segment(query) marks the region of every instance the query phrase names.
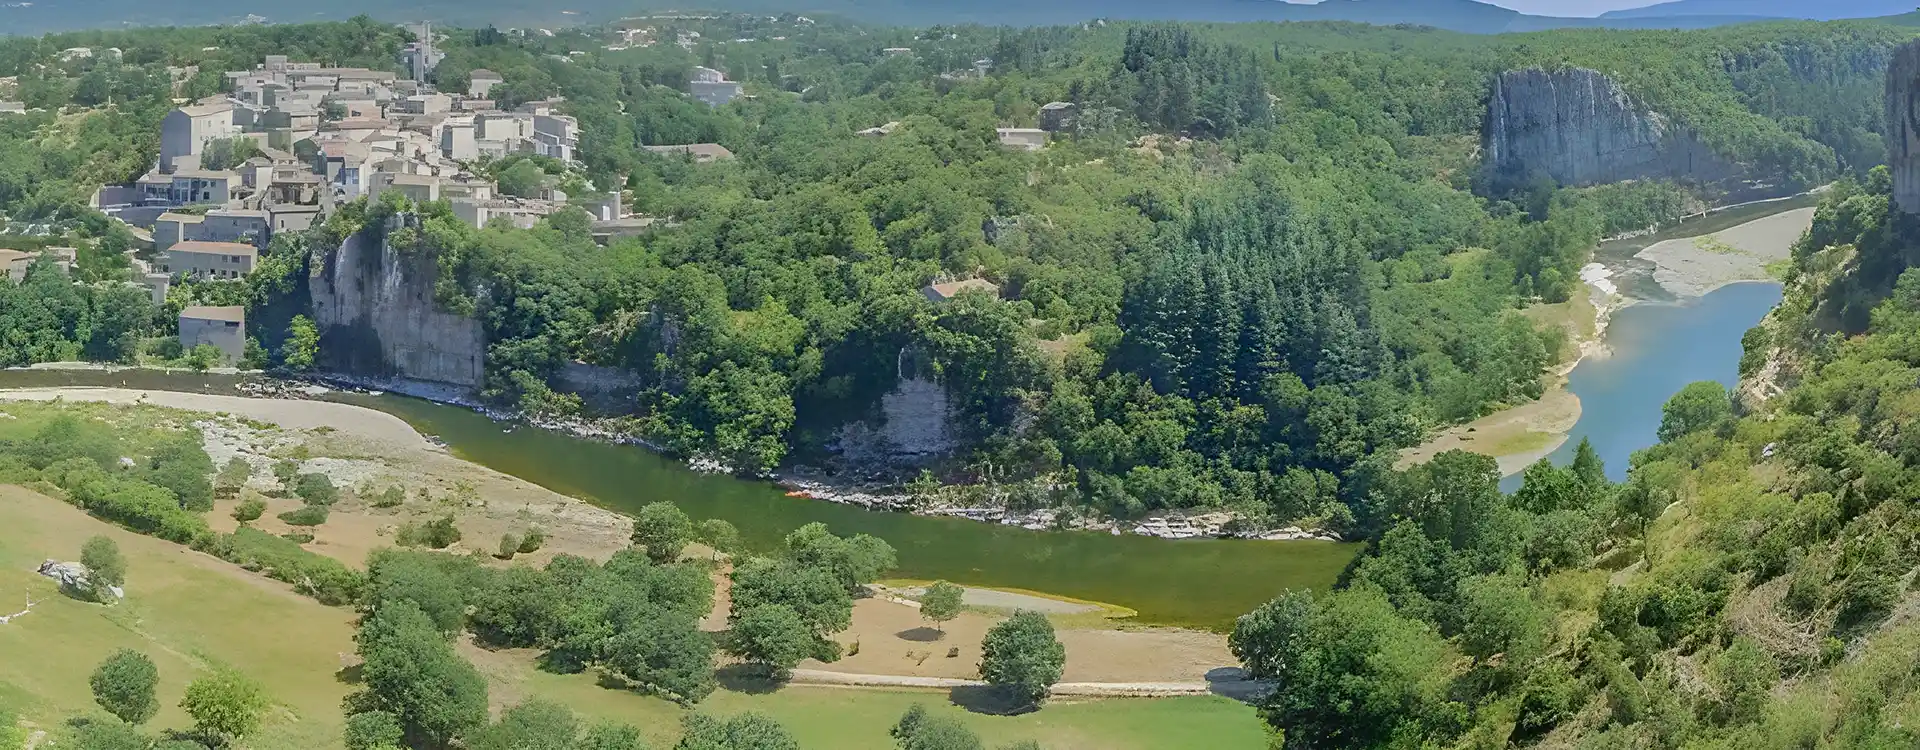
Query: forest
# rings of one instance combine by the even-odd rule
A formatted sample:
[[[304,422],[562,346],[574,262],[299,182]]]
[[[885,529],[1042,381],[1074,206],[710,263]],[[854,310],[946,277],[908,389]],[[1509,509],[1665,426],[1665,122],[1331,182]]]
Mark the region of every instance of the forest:
[[[1533,465],[1517,493],[1501,495],[1490,459],[1457,452],[1387,478],[1374,492],[1386,526],[1335,592],[1292,592],[1241,618],[1232,640],[1247,668],[1279,683],[1262,708],[1290,748],[1395,747],[1897,748],[1920,742],[1910,719],[1920,687],[1912,610],[1916,525],[1911,499],[1917,473],[1910,439],[1915,335],[1920,333],[1920,273],[1909,269],[1913,217],[1892,208],[1884,169],[1859,182],[1845,180],[1821,202],[1815,228],[1798,244],[1786,303],[1746,340],[1752,360],[1785,363],[1782,394],[1757,402],[1709,381],[1688,386],[1666,403],[1658,445],[1635,454],[1626,482],[1611,484],[1585,445],[1570,466]],[[1858,328],[1822,311],[1869,308]]]
[[[725,16],[657,30],[663,39],[698,30],[699,43],[609,50],[599,29],[526,36],[489,29],[449,31],[435,82],[458,91],[476,67],[502,73],[501,106],[559,95],[584,132],[570,185],[623,190],[635,211],[665,220],[667,229],[598,247],[583,212],[563,211],[533,230],[463,226],[441,206],[351,205],[311,234],[278,236],[255,277],[242,284],[188,284],[168,303],[243,303],[275,365],[317,259],[351,233],[383,231],[369,216],[418,211],[422,226],[385,239],[439,267],[438,304],[482,320],[488,340],[484,397],[534,413],[574,414],[582,407],[557,378],[572,361],[622,369],[641,378],[626,429],[679,454],[711,457],[745,474],[863,454],[848,423],[874,424],[904,361],[924,363],[946,392],[962,452],[934,466],[937,477],[1013,506],[1066,505],[1120,519],[1176,508],[1228,509],[1257,524],[1302,521],[1360,534],[1380,524],[1364,495],[1397,454],[1438,427],[1533,398],[1567,347],[1559,330],[1530,325],[1521,309],[1576,294],[1578,268],[1599,237],[1670,222],[1711,197],[1694,185],[1654,183],[1477,193],[1476,148],[1490,76],[1521,65],[1599,67],[1734,159],[1790,190],[1861,172],[1880,160],[1878,88],[1885,52],[1912,31],[1887,22],[1783,23],[1687,32],[1550,32],[1489,37],[1347,24],[1113,24],[1076,28],[882,28],[790,17]],[[128,179],[146,165],[166,93],[198,95],[266,53],[387,68],[407,32],[363,19],[331,24],[77,33],[0,41],[0,74],[18,74],[19,96],[39,111],[0,124],[41,136],[0,139],[0,209],[14,222],[52,221],[86,247],[111,247],[111,224],[89,219],[82,198],[94,184]],[[1041,104],[1072,101],[1078,117],[1040,153],[1000,148],[993,127],[1036,125]],[[692,66],[712,66],[745,83],[752,98],[713,110],[682,93]],[[738,158],[706,165],[649,153],[641,145],[719,142]],[[927,283],[980,278],[1000,291],[932,304],[918,292]],[[123,59],[45,63],[67,46],[113,44]],[[74,345],[19,354],[20,363],[73,356]],[[897,120],[891,136],[864,139],[852,133]],[[143,333],[165,335],[164,315]]]

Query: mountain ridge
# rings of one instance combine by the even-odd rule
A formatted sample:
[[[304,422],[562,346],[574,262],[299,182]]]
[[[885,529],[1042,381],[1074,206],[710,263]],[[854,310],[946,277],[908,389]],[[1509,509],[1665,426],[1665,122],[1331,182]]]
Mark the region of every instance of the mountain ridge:
[[[1598,18],[1609,20],[1644,18],[1672,18],[1696,16],[1746,15],[1773,18],[1815,20],[1832,20],[1889,16],[1912,12],[1916,6],[1914,0],[1832,0],[1828,2],[1812,3],[1802,0],[1673,0],[1643,7],[1611,11],[1601,14]]]

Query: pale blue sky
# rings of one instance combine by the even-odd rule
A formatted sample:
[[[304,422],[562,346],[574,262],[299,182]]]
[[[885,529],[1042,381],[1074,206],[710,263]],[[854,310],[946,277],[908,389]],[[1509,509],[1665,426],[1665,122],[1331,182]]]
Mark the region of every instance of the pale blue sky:
[[[1568,17],[1573,16],[1595,16],[1606,11],[1651,5],[1664,0],[1480,0],[1531,14]],[[1318,0],[1286,0],[1290,2],[1310,3]]]
[[[1568,16],[1593,16],[1607,11],[1651,5],[1661,0],[1483,0],[1494,4],[1537,15]]]

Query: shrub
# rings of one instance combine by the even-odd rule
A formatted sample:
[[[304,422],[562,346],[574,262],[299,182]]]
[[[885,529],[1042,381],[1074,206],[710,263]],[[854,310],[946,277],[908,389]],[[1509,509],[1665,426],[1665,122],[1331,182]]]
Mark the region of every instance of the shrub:
[[[273,470],[274,475],[280,484],[283,494],[290,493],[296,479],[300,472],[301,462],[291,459],[283,459],[275,463]]]
[[[496,557],[503,560],[511,560],[518,551],[522,539],[511,533],[507,533],[502,535],[500,540]]]
[[[324,524],[329,516],[329,509],[323,505],[311,505],[295,510],[279,514],[279,519],[292,526],[303,527],[311,527]]]
[[[304,544],[311,543],[316,538],[313,534],[307,531],[295,531],[286,532],[281,537],[297,544]]]
[[[110,475],[103,473],[77,472],[67,476],[69,501],[94,515],[137,532],[188,545],[205,544],[205,537],[212,534],[202,516],[182,509],[171,491],[142,480],[122,475]]]
[[[298,475],[293,492],[307,504],[313,506],[330,506],[338,500],[339,495],[338,490],[325,474],[307,473]]]
[[[81,551],[81,564],[89,570],[88,584],[90,589],[87,593],[98,601],[111,602],[114,598],[108,588],[124,585],[127,568],[125,560],[114,541],[106,536],[94,536],[85,542]]]
[[[217,497],[228,498],[235,496],[251,477],[252,469],[251,464],[244,459],[236,456],[229,461],[221,470],[214,483],[214,490]]]
[[[521,538],[517,549],[518,553],[527,554],[538,551],[543,545],[545,537],[543,530],[537,526],[529,529]]]
[[[396,542],[402,546],[422,546],[432,549],[444,549],[460,541],[462,536],[451,515],[446,515],[421,524],[408,523],[403,525],[396,535]]]
[[[240,522],[249,522],[259,519],[263,514],[267,504],[261,499],[256,497],[247,499],[238,504],[233,513],[233,517]]]
[[[366,587],[365,575],[346,567],[343,563],[311,552],[300,547],[298,543],[247,526],[222,537],[213,551],[221,557],[247,569],[261,572],[271,578],[292,584],[300,593],[312,596],[323,604],[342,605],[357,601]]]
[[[391,508],[400,506],[404,503],[406,495],[404,489],[396,485],[390,487],[374,498],[371,504],[376,508]]]

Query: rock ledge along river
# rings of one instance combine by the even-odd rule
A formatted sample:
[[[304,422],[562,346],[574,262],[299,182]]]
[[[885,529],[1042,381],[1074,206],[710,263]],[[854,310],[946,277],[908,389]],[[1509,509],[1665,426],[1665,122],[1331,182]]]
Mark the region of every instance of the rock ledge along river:
[[[1290,588],[1326,589],[1358,552],[1361,545],[1318,541],[1178,540],[1087,532],[1046,532],[958,519],[872,511],[823,501],[788,497],[773,483],[694,473],[668,458],[639,447],[601,443],[535,428],[498,423],[469,409],[398,396],[333,393],[327,397],[395,414],[425,434],[439,436],[458,457],[627,514],[655,501],[673,501],[696,519],[722,518],[736,525],[751,547],[770,550],[792,529],[817,520],[841,534],[868,533],[890,542],[900,553],[895,576],[1038,592],[1118,605],[1136,610],[1138,623],[1229,629],[1234,619]],[[235,389],[246,377],[133,370],[0,370],[0,387],[105,386],[247,395]]]

